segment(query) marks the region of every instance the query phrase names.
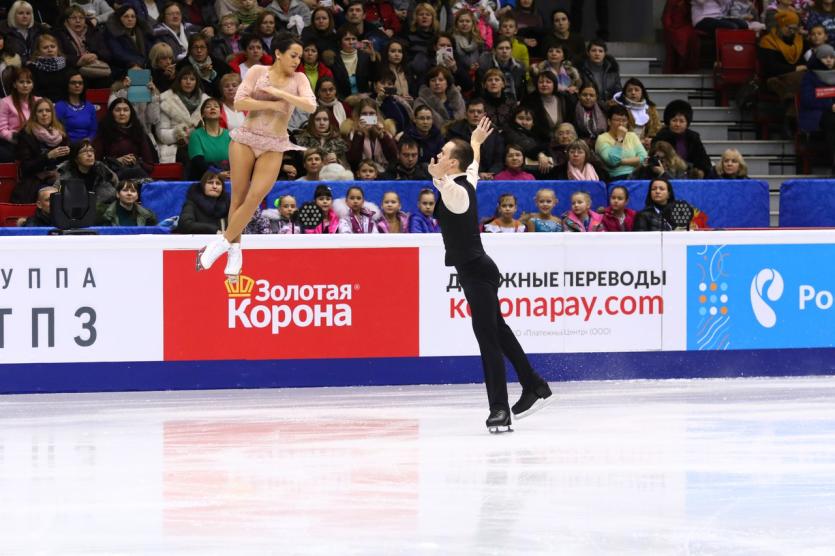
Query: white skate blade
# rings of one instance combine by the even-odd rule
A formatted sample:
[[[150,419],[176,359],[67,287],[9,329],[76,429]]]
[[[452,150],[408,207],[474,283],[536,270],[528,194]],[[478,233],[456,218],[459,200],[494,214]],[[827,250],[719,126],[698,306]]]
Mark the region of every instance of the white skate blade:
[[[513,432],[513,429],[508,425],[504,425],[502,426],[488,427],[490,434],[500,434]]]
[[[523,412],[514,415],[515,420],[522,419],[533,414],[546,407],[555,401],[556,397],[552,392],[552,395],[546,398],[538,398],[536,402],[527,410]]]

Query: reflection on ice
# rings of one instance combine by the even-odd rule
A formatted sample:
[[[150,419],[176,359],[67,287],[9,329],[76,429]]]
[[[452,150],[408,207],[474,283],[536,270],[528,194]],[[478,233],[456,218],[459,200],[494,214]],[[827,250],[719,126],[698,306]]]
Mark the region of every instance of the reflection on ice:
[[[579,553],[692,554],[697,553],[752,554],[823,553],[835,544],[835,378],[557,383],[557,404],[515,425],[513,434],[490,436],[482,426],[486,415],[483,386],[456,386],[16,396],[0,398],[0,554],[47,552],[145,554],[534,554]]]

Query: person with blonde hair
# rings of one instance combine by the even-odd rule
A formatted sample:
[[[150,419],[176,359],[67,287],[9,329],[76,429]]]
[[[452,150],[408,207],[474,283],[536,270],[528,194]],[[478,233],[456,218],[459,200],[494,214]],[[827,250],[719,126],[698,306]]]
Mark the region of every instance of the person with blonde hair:
[[[0,32],[5,38],[5,49],[9,52],[20,55],[22,63],[26,63],[35,50],[36,41],[39,35],[46,30],[46,27],[35,22],[33,6],[24,0],[16,0],[8,9],[6,21],[0,23]]]
[[[723,153],[721,158],[717,164],[711,168],[710,179],[748,179],[748,168],[741,153],[736,149],[728,149]]]
[[[424,75],[427,70],[434,65],[435,60],[430,57],[430,53],[440,26],[435,8],[430,3],[422,2],[415,7],[411,20],[409,30],[405,37],[408,45],[407,58],[409,62],[409,67],[412,73],[419,76]]]

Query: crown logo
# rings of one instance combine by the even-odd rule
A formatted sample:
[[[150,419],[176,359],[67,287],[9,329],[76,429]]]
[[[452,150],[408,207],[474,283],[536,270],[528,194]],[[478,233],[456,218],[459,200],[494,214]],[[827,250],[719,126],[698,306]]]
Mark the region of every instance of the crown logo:
[[[241,298],[250,297],[255,284],[255,280],[245,275],[240,275],[237,280],[233,281],[226,279],[225,285],[227,292],[229,298]]]

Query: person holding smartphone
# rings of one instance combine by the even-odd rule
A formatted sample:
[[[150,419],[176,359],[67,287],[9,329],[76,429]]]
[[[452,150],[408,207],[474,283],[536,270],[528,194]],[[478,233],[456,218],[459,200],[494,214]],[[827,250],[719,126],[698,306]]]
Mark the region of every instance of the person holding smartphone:
[[[371,159],[380,167],[384,169],[397,161],[397,145],[394,138],[395,131],[393,122],[384,119],[375,100],[370,98],[366,98],[361,100],[354,109],[352,119],[342,126],[350,146],[346,157],[355,171],[363,159]]]

